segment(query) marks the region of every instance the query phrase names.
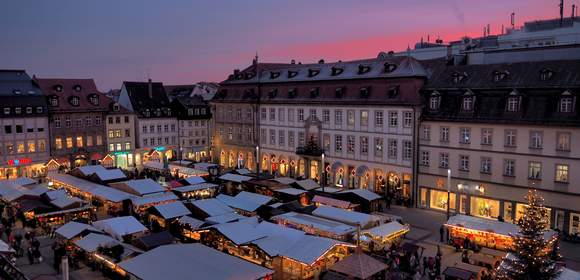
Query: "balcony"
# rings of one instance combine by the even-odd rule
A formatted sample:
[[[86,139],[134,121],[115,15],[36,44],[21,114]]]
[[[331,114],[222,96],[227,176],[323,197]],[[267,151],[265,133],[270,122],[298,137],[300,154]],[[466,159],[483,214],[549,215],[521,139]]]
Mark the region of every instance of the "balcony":
[[[320,148],[320,146],[316,143],[312,141],[309,141],[306,146],[300,146],[296,148],[296,154],[298,155],[309,156],[320,157],[324,152],[324,150]]]

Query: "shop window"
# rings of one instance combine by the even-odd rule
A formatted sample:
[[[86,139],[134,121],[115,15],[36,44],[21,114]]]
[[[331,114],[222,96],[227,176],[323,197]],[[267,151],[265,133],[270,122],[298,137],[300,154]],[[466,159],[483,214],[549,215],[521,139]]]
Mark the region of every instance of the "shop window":
[[[556,164],[556,170],[555,181],[561,183],[568,183],[568,179],[569,166],[566,164]]]
[[[430,193],[430,208],[442,210],[446,211],[447,209],[447,201],[448,193],[445,191],[431,190]],[[451,203],[450,204],[450,209],[455,211],[455,207],[456,203],[455,204],[456,194],[454,193],[450,193],[449,198]]]
[[[471,211],[471,215],[484,218],[496,219],[499,215],[499,201],[495,200],[477,197],[471,197],[471,201],[470,205]]]
[[[576,213],[571,213],[570,216],[570,224],[569,233],[573,235],[578,234],[580,234],[580,214]]]

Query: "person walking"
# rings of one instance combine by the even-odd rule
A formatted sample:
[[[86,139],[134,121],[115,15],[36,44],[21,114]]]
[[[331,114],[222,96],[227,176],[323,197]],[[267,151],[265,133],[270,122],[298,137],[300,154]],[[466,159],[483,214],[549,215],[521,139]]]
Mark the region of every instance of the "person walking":
[[[442,243],[444,242],[443,238],[445,230],[444,226],[442,224],[439,230],[440,236],[440,242]]]
[[[30,265],[32,265],[34,262],[33,252],[31,247],[29,247],[27,251],[27,257]]]

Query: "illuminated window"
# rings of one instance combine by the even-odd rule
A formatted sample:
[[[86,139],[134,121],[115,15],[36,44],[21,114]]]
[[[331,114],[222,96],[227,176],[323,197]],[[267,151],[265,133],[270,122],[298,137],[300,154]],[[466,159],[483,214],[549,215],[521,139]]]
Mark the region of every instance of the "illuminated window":
[[[125,145],[125,150],[131,150],[131,143],[130,142],[126,142]]]
[[[533,180],[537,180],[541,179],[541,162],[537,162],[531,161],[530,163],[529,161],[528,174],[528,178]]]
[[[570,151],[571,135],[570,133],[564,132],[559,132],[561,133],[557,133],[557,150],[560,151],[566,151],[566,152]]]
[[[96,138],[96,145],[98,146],[103,145],[102,136],[103,135],[97,135]]]
[[[362,110],[360,113],[360,125],[363,126],[368,126],[368,111],[366,110]]]
[[[17,145],[17,153],[25,153],[25,146],[24,142],[18,142]]]
[[[62,149],[63,147],[62,139],[59,137],[58,136],[55,140],[55,145],[56,149]]]
[[[110,144],[109,145],[109,151],[114,151],[114,144],[112,143]]]
[[[86,139],[86,146],[89,147],[93,146],[93,137],[91,136],[87,136]]]
[[[368,137],[364,136],[360,137],[360,151],[362,155],[367,155],[368,153]]]
[[[121,143],[117,143],[116,146],[116,150],[118,151],[122,150],[122,144]]]
[[[66,148],[70,148],[69,149],[73,147],[73,141],[72,137],[66,137]]]
[[[36,152],[36,148],[35,141],[33,140],[29,140],[27,143],[28,152],[31,153],[32,153]]]
[[[119,129],[115,130],[115,137],[119,138],[123,136],[121,136],[121,131],[122,130]]]
[[[79,147],[83,147],[83,137],[81,136],[77,136],[76,139],[76,146]]]
[[[555,181],[557,182],[564,183],[568,183],[568,179],[569,166],[565,164],[556,164],[556,172]]]

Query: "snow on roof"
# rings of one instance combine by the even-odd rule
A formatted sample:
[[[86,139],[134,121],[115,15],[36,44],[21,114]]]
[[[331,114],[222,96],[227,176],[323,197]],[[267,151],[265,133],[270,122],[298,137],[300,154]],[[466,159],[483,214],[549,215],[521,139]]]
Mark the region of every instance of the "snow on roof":
[[[305,179],[307,180],[296,181],[295,183],[300,187],[308,191],[320,188],[320,185],[315,182],[311,179]]]
[[[234,210],[219,200],[214,198],[210,198],[212,199],[207,199],[192,201],[192,204],[199,209],[205,213],[209,216],[217,216],[229,213],[233,213],[235,211]]]
[[[338,235],[342,235],[351,233],[357,230],[355,227],[339,222],[323,218],[305,214],[294,212],[290,212],[283,214],[272,217],[273,220],[278,221],[280,220],[285,221],[289,221],[296,224],[304,225],[319,229],[323,231],[330,232]]]
[[[277,202],[279,203],[275,203],[270,205],[269,206],[273,208],[277,208],[283,205],[284,203]]]
[[[350,276],[356,279],[371,279],[372,276],[388,268],[386,264],[365,254],[361,253],[356,253],[346,257],[342,260],[333,265],[330,270],[338,272],[344,275]]]
[[[48,199],[52,201],[53,200],[57,199],[61,197],[67,196],[65,189],[56,189],[58,190],[53,190],[46,192],[46,197],[47,195]]]
[[[294,188],[286,188],[282,189],[275,190],[273,191],[278,192],[285,193],[291,195],[300,195],[307,192],[307,191],[302,190]]]
[[[493,220],[459,214],[451,216],[445,225],[452,226],[459,226],[480,231],[485,231],[492,232],[503,235],[510,236],[510,234],[515,234],[519,232],[519,229],[517,225]]]
[[[273,179],[275,181],[282,184],[289,185],[295,182],[296,182],[296,180],[292,178],[286,177],[281,177]]]
[[[168,203],[167,204],[155,205],[154,207],[164,219],[169,219],[183,216],[191,214],[191,213],[180,200],[176,202]]]
[[[205,219],[206,222],[214,224],[229,223],[227,222],[237,221],[246,218],[248,218],[234,212],[231,213],[228,213],[220,215],[215,216],[211,216]]]
[[[131,198],[132,204],[136,207],[148,204],[157,203],[167,201],[176,201],[180,199],[174,194],[169,192],[167,193],[158,193],[145,196],[141,197],[135,197]]]
[[[189,192],[193,191],[219,187],[219,185],[211,183],[198,183],[200,184],[182,186],[182,187],[173,188],[172,191],[175,191],[183,193],[185,192]],[[189,178],[193,178],[195,177],[191,177]]]
[[[111,247],[120,243],[111,237],[107,235],[94,233],[90,233],[90,234],[81,239],[74,242],[80,248],[89,253],[97,251],[98,247]]]
[[[0,238],[0,253],[8,253],[15,252],[15,250],[13,249],[6,243],[2,240]]]
[[[218,166],[217,164],[211,163],[195,163],[194,166],[194,168],[199,170],[208,171],[208,168],[216,166]]]
[[[320,206],[311,213],[316,216],[332,219],[343,222],[351,225],[355,225],[359,224],[362,228],[363,227],[378,220],[377,218],[372,215],[367,214],[354,211],[350,211],[334,207]]]
[[[236,169],[235,172],[241,175],[245,175],[252,174],[253,172],[245,168],[240,168],[242,169]]]
[[[104,167],[100,165],[88,165],[86,166],[78,167],[79,170],[83,175],[88,176],[95,174],[100,180],[105,181],[120,179],[126,178],[126,175],[119,169],[107,169]]]
[[[122,182],[118,183],[120,184],[124,184],[125,185],[140,195],[145,195],[163,192],[165,191],[165,188],[156,182],[151,179],[148,178],[146,179],[131,180]]]
[[[238,258],[218,251],[200,244],[174,244],[161,246],[118,264],[121,268],[140,279],[147,280],[188,280],[193,278],[200,279],[225,280],[253,280],[260,279],[273,274],[273,271]]]
[[[186,224],[190,226],[192,230],[198,229],[202,224],[203,226],[204,222],[196,219],[192,217],[188,216],[184,216],[180,218],[179,217],[178,222],[181,224]]]
[[[580,272],[575,271],[567,268],[564,268],[561,273],[560,273],[556,279],[557,280],[576,280],[580,279]]]
[[[192,176],[184,179],[189,185],[193,185],[197,184],[204,183],[206,182],[204,178],[197,176]]]
[[[58,228],[55,232],[61,236],[67,239],[71,239],[77,236],[86,230],[94,232],[102,232],[91,225],[86,224],[73,221],[71,221],[67,223]]]
[[[89,192],[90,193],[92,189],[99,187],[102,187],[103,185],[98,184],[79,178],[66,174],[65,174],[50,172],[48,176],[49,180],[57,181],[85,192]]]
[[[39,183],[35,180],[27,177],[18,177],[18,178],[6,180],[5,182],[9,184],[16,185],[24,186],[27,185]]]
[[[78,203],[80,204],[84,202],[82,199],[75,197],[63,196],[49,202],[51,204],[61,209],[65,208],[72,205],[76,203]]]
[[[266,204],[272,200],[273,198],[269,196],[253,193],[252,192],[242,191],[235,196],[236,198],[250,201],[261,204]]]
[[[84,166],[78,167],[77,168],[83,175],[88,176],[93,174],[99,171],[106,171],[106,168],[101,165],[88,165]]]
[[[232,208],[240,209],[245,211],[252,212],[256,211],[259,207],[267,203],[273,199],[268,196],[261,195],[243,191],[234,197],[223,194],[218,195],[216,198]]]
[[[168,167],[173,173],[176,169],[179,173],[180,174],[184,174],[194,176],[201,176],[206,175],[209,173],[207,171],[186,167],[178,165],[169,164]]]
[[[36,195],[41,195],[48,192],[50,190],[46,184],[34,184],[30,185],[26,185],[22,187],[25,188],[29,190],[32,193]]]
[[[338,245],[345,245],[349,246],[354,247],[354,245],[349,244],[328,238],[308,235],[305,235],[296,242],[286,250],[283,254],[284,256],[301,262],[309,265],[315,262],[327,252],[335,246]]]
[[[351,193],[355,194],[360,197],[368,201],[373,201],[382,198],[379,195],[366,189],[352,189],[348,190],[345,190],[339,193]]]
[[[103,186],[96,188],[92,190],[92,194],[95,196],[108,201],[115,202],[120,202],[124,200],[130,199],[137,196],[133,195],[116,189],[111,187]]]
[[[109,234],[114,237],[118,240],[122,240],[123,236],[147,231],[147,228],[138,221],[132,216],[122,216],[103,220],[95,221],[93,224],[94,227],[103,231]]]
[[[353,207],[356,206],[347,201],[317,195],[316,194],[312,200],[312,202],[318,203],[329,206],[336,207],[344,209],[348,209]]]
[[[245,176],[236,174],[228,173],[219,177],[219,179],[226,181],[238,182],[239,183],[253,179],[252,177]]]
[[[332,187],[325,187],[323,188],[321,187],[315,190],[327,193],[337,193],[343,190],[338,188]]]
[[[267,236],[266,234],[256,230],[256,224],[249,222],[245,220],[235,222],[227,223],[223,223],[212,226],[214,228],[237,245],[246,244],[251,242],[255,240],[263,238]]]
[[[392,234],[397,232],[407,230],[408,232],[408,228],[398,222],[394,221],[395,222],[390,222],[385,224],[362,231],[361,234],[365,234],[366,233],[370,234],[374,236],[382,236],[380,237],[388,236]]]

